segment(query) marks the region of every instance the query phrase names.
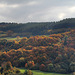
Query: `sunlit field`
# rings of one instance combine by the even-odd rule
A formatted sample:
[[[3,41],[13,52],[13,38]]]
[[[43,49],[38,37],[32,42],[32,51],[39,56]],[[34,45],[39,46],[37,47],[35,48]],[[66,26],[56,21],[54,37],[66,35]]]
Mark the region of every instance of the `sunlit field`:
[[[4,39],[14,41],[12,40],[17,40],[16,36],[15,38],[7,37],[5,38],[0,38],[2,41]],[[23,37],[20,37],[22,38],[19,38],[20,41]]]
[[[44,72],[37,70],[32,70],[33,74],[34,75],[73,75],[71,74],[64,74],[52,73]],[[23,74],[25,71],[25,69],[20,69],[20,70]]]

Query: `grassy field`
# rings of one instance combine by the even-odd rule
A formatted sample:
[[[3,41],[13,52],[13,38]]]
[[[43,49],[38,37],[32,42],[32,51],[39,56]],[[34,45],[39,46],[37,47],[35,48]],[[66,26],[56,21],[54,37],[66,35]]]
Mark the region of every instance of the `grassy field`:
[[[14,41],[12,40],[17,40],[17,38],[16,37],[12,38],[14,37],[4,37],[6,38],[2,37],[4,38],[0,38],[2,41],[4,39]],[[23,38],[24,37],[20,37],[19,40]],[[0,34],[0,36],[2,35],[6,35],[4,34]],[[40,35],[38,36],[42,36],[44,35]],[[46,35],[44,36],[48,36],[50,35]]]
[[[33,74],[34,75],[73,75],[71,74],[64,74],[52,73],[44,72],[37,70],[32,70]],[[23,74],[25,71],[25,69],[20,69],[20,70]]]
[[[2,40],[3,39],[10,40],[14,41],[12,40],[17,40],[16,36],[15,38],[7,37],[5,38],[0,38]],[[24,37],[20,37],[20,39],[19,40],[23,38]]]

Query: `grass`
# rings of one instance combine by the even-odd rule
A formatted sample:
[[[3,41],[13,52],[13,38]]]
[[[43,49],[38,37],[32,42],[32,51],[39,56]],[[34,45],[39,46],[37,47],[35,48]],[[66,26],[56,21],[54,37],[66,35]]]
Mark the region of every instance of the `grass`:
[[[5,36],[7,35],[5,34],[0,34],[0,37]]]
[[[52,73],[44,72],[37,70],[32,70],[33,74],[34,75],[72,75],[70,74],[64,74]],[[25,71],[25,69],[20,69],[20,70],[23,74]]]
[[[16,38],[12,38],[8,37],[6,38],[0,38],[1,39],[12,40],[16,40]]]
[[[1,40],[5,39],[9,41],[9,40],[14,41],[12,40],[17,40],[17,38],[16,37],[12,38],[14,37],[4,37],[6,38],[2,37],[4,38],[0,38]],[[4,36],[7,34],[0,34],[1,37],[1,35]],[[20,37],[19,40],[20,40],[24,37]],[[40,35],[38,36],[42,36],[44,35]],[[46,35],[44,36],[48,36],[50,35]]]
[[[5,37],[7,38],[0,38],[2,40],[3,39],[10,40],[14,41],[12,40],[17,40],[17,38]],[[21,37],[20,39],[22,39]]]

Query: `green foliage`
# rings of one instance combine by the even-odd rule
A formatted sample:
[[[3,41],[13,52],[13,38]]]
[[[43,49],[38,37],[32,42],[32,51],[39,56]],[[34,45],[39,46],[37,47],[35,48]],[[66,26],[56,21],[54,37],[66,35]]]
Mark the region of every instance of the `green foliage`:
[[[13,36],[12,37],[16,36],[14,37],[19,36],[23,36],[30,37],[31,35],[35,36],[33,35],[48,35],[56,33],[56,34],[59,33],[65,32],[71,30],[66,28],[74,28],[75,26],[75,18],[68,18],[70,19],[66,19],[56,22],[42,22],[36,23],[38,22],[33,23],[35,22],[31,23],[23,23],[25,24],[21,23],[17,24],[19,23],[0,23],[0,31],[5,33],[6,35],[5,36],[11,36],[9,37]],[[4,37],[4,36],[0,36],[3,37]]]
[[[72,75],[70,74],[59,74],[61,73],[57,74],[59,73],[54,73],[44,72],[37,70],[31,70],[33,73],[33,75]],[[25,71],[25,69],[20,69],[20,70],[23,74]]]
[[[75,62],[71,62],[70,65],[70,70],[73,72],[75,72]]]
[[[28,69],[29,70],[25,70],[24,75],[33,75],[32,71]]]
[[[38,36],[34,36],[28,37],[30,38],[25,37],[22,39],[18,41],[14,40],[15,41],[1,40],[0,41],[0,64],[2,64],[5,60],[5,62],[9,61],[11,62],[13,66],[19,67],[23,67],[31,69],[35,69],[38,70],[36,69],[43,71],[50,72],[65,73],[70,73],[75,71],[74,66],[75,58],[74,60],[75,52],[75,29],[71,29],[71,31],[59,34],[53,34],[49,36],[40,36],[36,35]],[[11,68],[10,64],[6,64],[8,65],[5,65],[5,70],[10,70]],[[15,73],[19,73],[18,69]],[[66,43],[68,44],[65,44]]]
[[[15,67],[13,69],[11,62],[5,62],[1,65],[0,70],[1,75],[18,75],[16,74],[22,75],[22,72],[21,74],[19,69]]]
[[[48,63],[48,70],[49,72],[53,72],[54,70],[54,66],[51,62],[49,65]]]

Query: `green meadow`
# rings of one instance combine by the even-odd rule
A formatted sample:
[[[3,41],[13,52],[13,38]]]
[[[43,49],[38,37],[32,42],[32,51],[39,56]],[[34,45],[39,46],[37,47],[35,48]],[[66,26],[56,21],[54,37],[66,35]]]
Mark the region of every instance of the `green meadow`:
[[[71,74],[64,74],[52,73],[44,72],[37,70],[32,70],[33,74],[34,75],[73,75]],[[20,69],[20,70],[23,74],[25,71],[25,69]]]
[[[4,39],[9,40],[13,40],[11,41],[16,40],[17,40],[16,36],[15,38],[9,37],[5,37],[7,38],[0,38],[2,40]],[[20,37],[19,40],[23,38],[24,37]]]

